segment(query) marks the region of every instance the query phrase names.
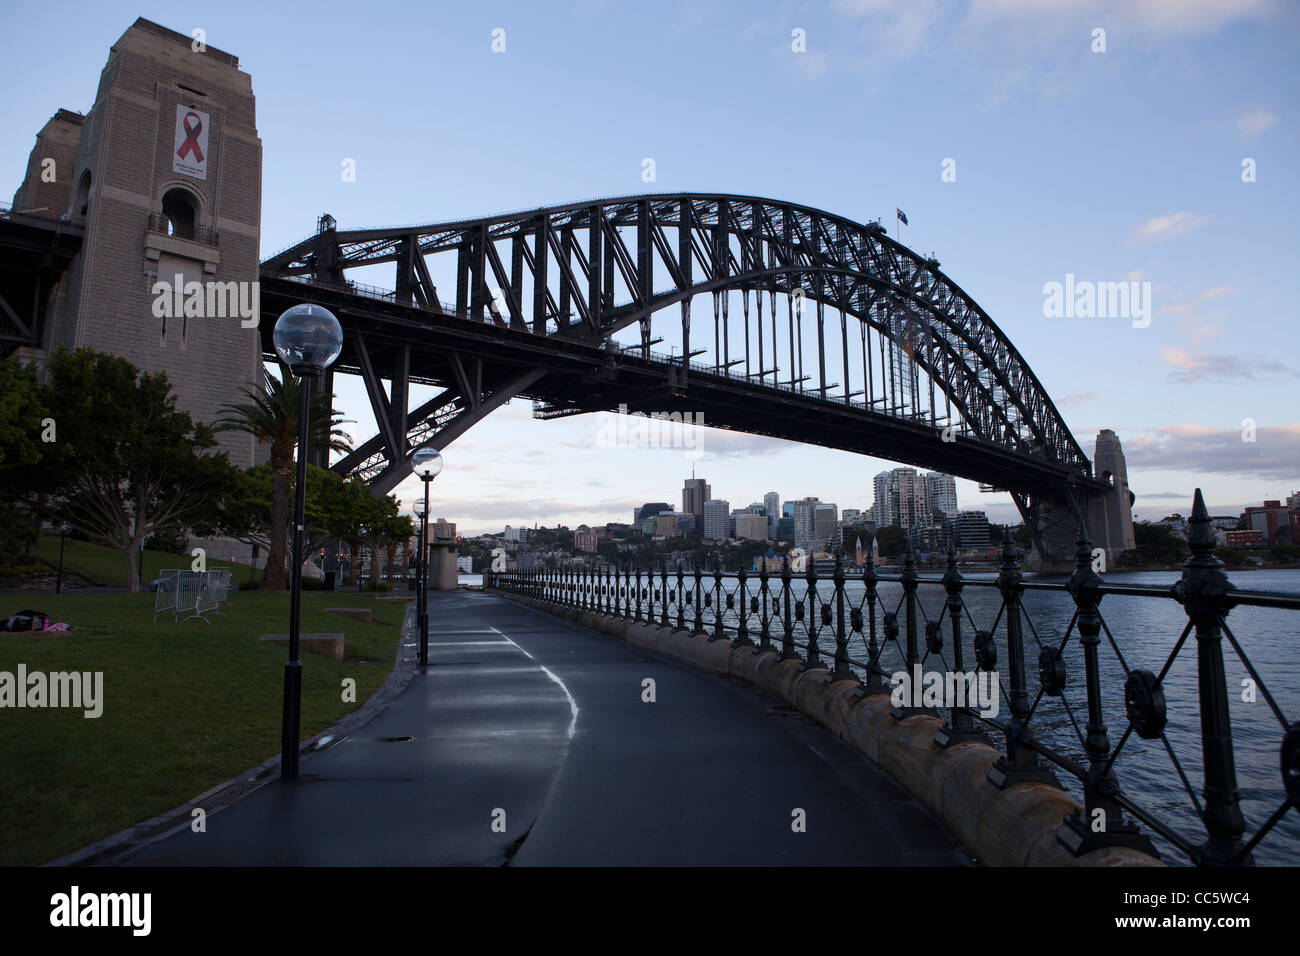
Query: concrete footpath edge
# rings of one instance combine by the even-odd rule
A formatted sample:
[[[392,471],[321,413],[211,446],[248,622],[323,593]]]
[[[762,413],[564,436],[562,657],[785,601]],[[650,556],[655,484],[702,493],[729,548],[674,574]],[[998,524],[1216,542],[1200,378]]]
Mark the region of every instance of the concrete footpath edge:
[[[799,671],[800,660],[780,660],[776,651],[759,652],[752,646],[731,648],[730,642],[646,622],[638,622],[499,591],[499,596],[569,622],[610,634],[644,648],[668,654],[708,670],[738,678],[797,708],[882,769],[930,810],[973,857],[986,866],[1161,867],[1163,861],[1130,848],[1102,848],[1077,857],[1055,838],[1064,818],[1083,807],[1068,794],[1044,783],[1021,783],[1000,790],[985,778],[990,766],[1002,755],[994,748],[978,741],[943,748],[933,741],[943,721],[925,714],[894,720],[888,694],[856,697],[857,681],[826,682],[827,670]]]
[[[50,867],[112,865],[139,848],[166,838],[191,824],[193,809],[202,808],[208,818],[276,780],[282,757],[279,753],[250,769],[213,787],[181,805],[52,861],[42,864]],[[394,667],[385,681],[363,704],[333,725],[303,741],[299,747],[300,758],[332,747],[380,714],[407,686],[415,673],[417,657],[403,657],[403,651],[414,646],[415,628],[415,602],[412,598],[404,616]]]

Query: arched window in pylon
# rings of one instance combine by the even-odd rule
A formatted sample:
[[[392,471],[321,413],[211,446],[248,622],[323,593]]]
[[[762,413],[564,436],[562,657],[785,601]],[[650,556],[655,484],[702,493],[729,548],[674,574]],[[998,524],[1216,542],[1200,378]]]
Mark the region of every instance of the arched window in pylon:
[[[167,234],[179,238],[192,240],[196,239],[196,230],[198,218],[198,203],[192,193],[182,188],[176,187],[164,193],[162,199],[162,213],[166,223]]]
[[[73,215],[83,217],[88,215],[89,199],[92,181],[92,175],[90,170],[84,170],[79,180],[72,209]]]

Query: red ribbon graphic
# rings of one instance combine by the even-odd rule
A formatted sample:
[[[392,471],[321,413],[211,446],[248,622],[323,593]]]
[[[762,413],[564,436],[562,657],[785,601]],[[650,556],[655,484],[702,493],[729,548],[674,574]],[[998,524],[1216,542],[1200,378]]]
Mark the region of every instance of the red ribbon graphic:
[[[183,128],[186,138],[178,152],[179,158],[184,159],[192,153],[195,162],[200,163],[204,162],[204,156],[199,146],[198,137],[203,128],[200,117],[194,111],[185,115],[182,121]],[[191,129],[190,122],[191,117],[194,121],[194,125]]]

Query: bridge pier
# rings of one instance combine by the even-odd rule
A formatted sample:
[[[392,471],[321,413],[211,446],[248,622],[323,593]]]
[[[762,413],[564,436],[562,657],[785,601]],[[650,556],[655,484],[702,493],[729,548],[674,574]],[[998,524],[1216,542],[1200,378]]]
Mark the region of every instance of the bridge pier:
[[[1098,433],[1092,473],[1110,487],[1107,491],[1086,490],[1081,487],[1067,487],[1049,492],[1013,493],[1013,497],[1031,533],[1033,545],[1029,566],[1034,570],[1046,573],[1072,573],[1076,565],[1075,546],[1079,524],[1083,523],[1088,530],[1094,549],[1103,550],[1106,564],[1113,565],[1121,552],[1135,548],[1131,508],[1135,497],[1128,487],[1126,465],[1120,441],[1114,431],[1105,429]]]

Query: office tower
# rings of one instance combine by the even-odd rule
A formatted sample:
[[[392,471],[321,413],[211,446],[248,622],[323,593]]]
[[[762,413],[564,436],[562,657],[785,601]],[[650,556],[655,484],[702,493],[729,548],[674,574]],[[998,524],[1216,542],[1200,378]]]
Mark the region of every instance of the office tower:
[[[768,518],[770,536],[775,536],[777,526],[782,515],[780,500],[780,495],[776,492],[772,491],[765,494],[763,498],[766,514]]]
[[[766,515],[757,514],[750,511],[746,511],[738,514],[734,517],[735,525],[734,537],[741,540],[767,540],[769,536],[769,527]]]
[[[695,516],[697,526],[703,527],[704,503],[711,498],[711,489],[708,483],[703,479],[693,477],[686,479],[682,494],[682,511]]]
[[[924,481],[914,468],[898,468],[876,475],[873,481],[875,495],[874,510],[877,527],[895,525],[908,530],[916,524],[929,523]]]
[[[837,506],[831,503],[819,503],[814,506],[814,517],[813,542],[815,547],[833,551],[838,548],[842,539]]]
[[[730,537],[730,502],[724,499],[710,499],[703,502],[703,537],[715,540],[724,540]]]
[[[982,511],[963,511],[958,513],[956,523],[956,530],[957,546],[963,549],[989,547],[989,526],[986,514]]]
[[[788,503],[792,508],[793,513],[794,541],[796,547],[808,550],[815,539],[815,506],[820,500],[814,496]]]
[[[952,516],[957,514],[958,510],[955,479],[947,475],[932,472],[924,475],[923,479],[927,513],[942,512],[946,515]]]

